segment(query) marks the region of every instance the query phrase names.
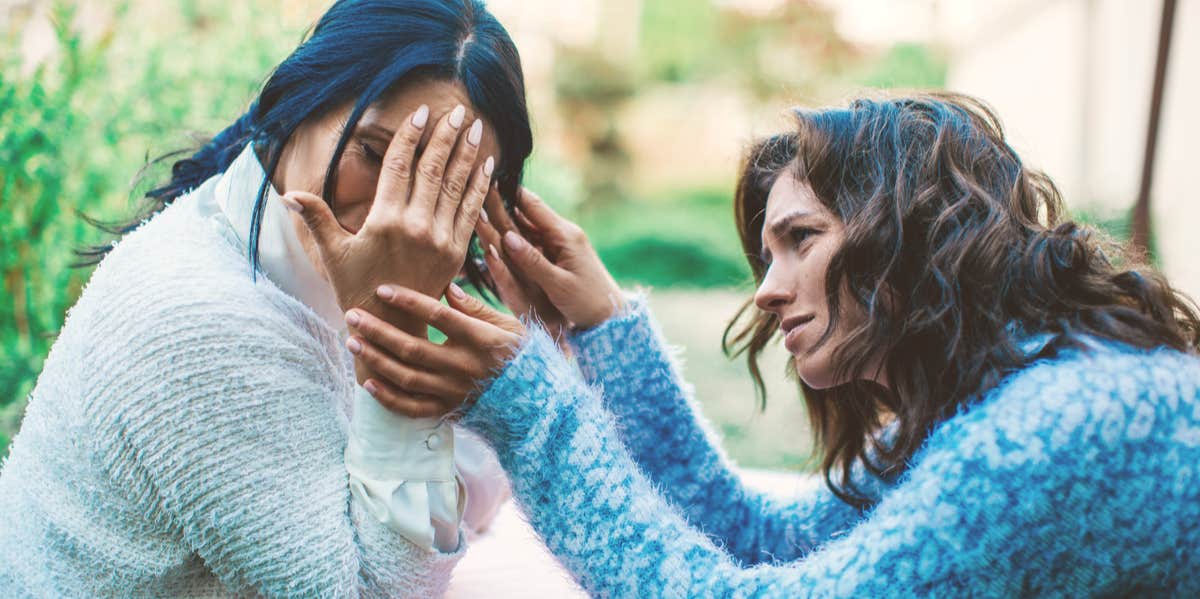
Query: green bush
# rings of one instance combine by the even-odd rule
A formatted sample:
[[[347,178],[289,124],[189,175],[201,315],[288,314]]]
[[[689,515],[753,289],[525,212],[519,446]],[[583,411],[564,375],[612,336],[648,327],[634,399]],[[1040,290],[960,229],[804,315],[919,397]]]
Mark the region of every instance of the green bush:
[[[110,241],[97,229],[85,223],[82,214],[107,222],[121,221],[137,212],[134,179],[150,157],[196,144],[187,131],[214,132],[242,112],[268,69],[290,49],[296,32],[250,5],[227,7],[208,2],[184,1],[151,29],[134,22],[133,14],[146,10],[164,10],[160,5],[130,1],[117,6],[107,27],[79,32],[72,5],[59,1],[50,8],[54,47],[51,57],[33,69],[24,64],[20,41],[14,35],[0,38],[0,295],[0,455],[5,451],[46,355],[91,270],[77,267],[75,250]],[[151,171],[161,180],[165,166]],[[255,36],[243,35],[253,23]]]
[[[731,190],[702,189],[677,191],[666,197],[636,200],[577,215],[578,222],[587,230],[599,254],[618,281],[664,287],[711,288],[736,286],[745,283],[750,277],[748,266],[742,254],[733,219]]]

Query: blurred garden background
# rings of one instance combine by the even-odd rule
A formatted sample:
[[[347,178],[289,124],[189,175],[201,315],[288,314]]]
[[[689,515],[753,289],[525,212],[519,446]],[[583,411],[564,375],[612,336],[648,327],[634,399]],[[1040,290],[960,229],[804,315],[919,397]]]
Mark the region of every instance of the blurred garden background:
[[[648,286],[668,337],[684,348],[686,372],[732,455],[746,466],[804,469],[810,448],[803,408],[794,384],[785,380],[783,348],[768,358],[768,406],[760,412],[743,364],[726,360],[718,347],[725,324],[752,291],[732,222],[731,188],[742,150],[753,137],[787,128],[787,107],[829,104],[887,89],[947,88],[979,95],[997,107],[1025,159],[1057,178],[1075,215],[1124,236],[1138,186],[1159,28],[1160,3],[1115,0],[493,0],[489,6],[518,42],[526,70],[536,147],[525,183],[586,228],[604,260],[623,284]],[[242,114],[272,66],[288,54],[327,5],[317,0],[0,0],[0,455],[4,455],[46,354],[91,271],[73,267],[77,248],[112,241],[82,216],[112,222],[136,213],[141,192],[166,174],[162,165],[145,168],[154,157],[201,142]],[[1200,205],[1190,177],[1200,119],[1194,108],[1200,100],[1200,0],[1182,0],[1178,5],[1152,194],[1155,260],[1183,289],[1200,296],[1200,238],[1193,232]]]

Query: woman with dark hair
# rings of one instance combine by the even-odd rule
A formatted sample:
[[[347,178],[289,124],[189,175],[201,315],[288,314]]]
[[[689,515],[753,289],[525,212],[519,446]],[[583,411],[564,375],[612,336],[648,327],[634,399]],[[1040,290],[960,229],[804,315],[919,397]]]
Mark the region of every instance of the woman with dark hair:
[[[503,480],[456,471],[455,431],[439,418],[405,418],[384,410],[362,386],[373,374],[347,350],[343,311],[356,307],[380,311],[399,327],[423,335],[424,323],[385,310],[373,291],[382,282],[399,283],[438,297],[463,267],[474,282],[479,270],[467,256],[476,219],[488,190],[514,197],[532,144],[519,57],[507,33],[478,0],[339,0],[324,14],[308,37],[273,72],[249,111],[192,156],[175,163],[170,182],[150,192],[149,221],[129,227],[96,269],[44,366],[0,481],[0,595],[58,597],[109,596],[437,596],[464,550],[463,533],[486,524],[494,498],[506,494]],[[325,223],[319,245],[302,220]]]
[[[729,330],[728,350],[745,353],[761,386],[756,357],[779,334],[805,396],[822,461],[823,485],[789,502],[747,489],[718,449],[679,376],[642,298],[621,295],[579,230],[528,193],[518,201],[514,228],[497,208],[477,230],[491,248],[487,263],[505,301],[518,313],[531,308],[552,331],[563,330],[581,369],[570,363],[543,327],[505,317],[450,288],[450,310],[422,294],[389,286],[380,297],[449,334],[451,346],[432,346],[359,309],[347,315],[362,336],[351,339],[358,358],[395,384],[376,388],[376,397],[402,411],[420,406],[462,406],[462,422],[492,443],[513,481],[514,494],[549,547],[590,592],[607,596],[1196,596],[1200,589],[1200,364],[1200,319],[1194,305],[1143,262],[1063,217],[1060,196],[1048,178],[1023,166],[990,110],[971,98],[947,95],[855,101],[847,108],[796,112],[798,129],[755,144],[741,173],[735,202],[738,228],[759,289]],[[481,370],[491,373],[469,400],[451,383]]]

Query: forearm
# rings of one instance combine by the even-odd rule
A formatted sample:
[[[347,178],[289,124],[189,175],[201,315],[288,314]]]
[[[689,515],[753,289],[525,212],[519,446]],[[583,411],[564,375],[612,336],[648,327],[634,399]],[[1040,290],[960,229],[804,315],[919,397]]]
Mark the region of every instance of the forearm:
[[[604,389],[604,405],[620,421],[620,435],[634,460],[691,522],[718,538],[731,553],[746,563],[797,558],[853,522],[860,514],[833,495],[823,484],[797,500],[782,502],[747,487],[719,446],[719,439],[704,419],[648,309],[645,298],[630,297],[627,310],[599,326],[571,338],[582,370],[590,382]]]
[[[548,547],[593,595],[605,596],[711,596],[734,597],[850,596],[1009,596],[1031,592],[1047,596],[1070,595],[1112,583],[1112,567],[1096,567],[1118,561],[1123,542],[1142,541],[1154,527],[1129,530],[1075,512],[1079,490],[1105,485],[1105,468],[1075,467],[1067,451],[1042,452],[1003,463],[985,440],[1000,435],[1017,447],[1046,446],[1021,423],[1026,416],[1050,423],[1062,417],[1052,410],[1038,411],[1034,402],[975,415],[935,433],[900,486],[887,493],[870,514],[801,559],[744,569],[690,526],[643,475],[618,438],[613,417],[559,354],[548,337],[540,333],[530,341],[465,416],[463,423],[484,435],[494,446],[513,479],[515,495]],[[1087,508],[1107,517],[1130,518],[1146,511],[1125,498],[1090,495]],[[1119,465],[1142,458],[1123,455]]]

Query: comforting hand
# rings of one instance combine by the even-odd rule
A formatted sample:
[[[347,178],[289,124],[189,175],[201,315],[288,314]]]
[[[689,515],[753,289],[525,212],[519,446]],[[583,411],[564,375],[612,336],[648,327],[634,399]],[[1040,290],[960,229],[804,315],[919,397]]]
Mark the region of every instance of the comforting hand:
[[[486,259],[489,270],[504,302],[514,313],[533,312],[551,328],[562,321],[578,329],[590,328],[609,318],[625,304],[620,289],[599,258],[582,229],[576,224],[558,215],[534,193],[522,188],[515,214],[516,226],[508,219],[498,198],[494,194],[487,200],[487,214],[475,225],[481,241],[487,245]],[[503,260],[497,249],[503,246]]]
[[[363,387],[382,404],[392,410],[412,417],[425,418],[442,416],[460,406],[478,390],[478,383],[490,377],[513,355],[525,333],[525,328],[516,318],[496,311],[477,299],[469,296],[456,285],[450,284],[446,292],[447,305],[414,290],[392,286],[381,286],[377,295],[390,306],[444,333],[448,340],[440,345],[418,336],[412,335],[361,309],[350,310],[346,315],[347,323],[358,332],[347,340],[347,348],[376,375],[363,382]]]
[[[465,143],[459,143],[465,110],[461,105],[438,122],[419,162],[415,163],[415,155],[429,116],[428,106],[421,106],[395,133],[384,157],[374,202],[360,230],[350,233],[339,224],[326,202],[309,192],[290,192],[283,197],[290,209],[300,212],[316,243],[325,271],[343,309],[372,305],[376,287],[384,283],[400,284],[430,295],[439,295],[462,267],[478,213],[489,188],[495,161],[490,156],[477,172],[474,165],[482,135],[482,123],[476,120],[465,136]]]

